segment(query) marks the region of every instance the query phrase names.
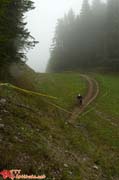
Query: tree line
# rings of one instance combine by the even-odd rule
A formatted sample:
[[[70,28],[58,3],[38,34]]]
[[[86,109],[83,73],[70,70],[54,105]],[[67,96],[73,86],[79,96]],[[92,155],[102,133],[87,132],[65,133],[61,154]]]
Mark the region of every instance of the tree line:
[[[30,0],[0,0],[0,79],[4,77],[3,76],[9,72],[8,69],[11,64],[15,62],[17,63],[17,62],[21,63],[25,61],[26,57],[25,56],[25,52],[24,50],[31,47],[35,45],[35,43],[36,43],[34,39],[30,34],[28,30],[25,26],[26,24],[24,20],[24,14],[28,11],[34,8],[33,2]]]
[[[83,69],[84,70],[89,69],[102,68],[115,71],[119,71],[119,0],[108,0],[104,2],[100,0],[93,0],[91,5],[88,0],[83,0],[82,7],[79,15],[76,16],[71,9],[63,18],[58,20],[53,41],[51,48],[51,54],[49,62],[47,67],[47,71],[55,72],[69,70]]]

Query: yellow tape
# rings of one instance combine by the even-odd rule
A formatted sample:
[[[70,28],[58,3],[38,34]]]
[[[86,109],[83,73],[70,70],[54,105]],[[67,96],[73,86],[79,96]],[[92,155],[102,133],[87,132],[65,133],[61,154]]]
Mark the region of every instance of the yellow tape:
[[[46,102],[49,104],[63,111],[67,113],[72,114],[72,112],[67,110],[64,108],[53,103],[49,102]]]
[[[56,97],[52,96],[40,93],[35,92],[21,88],[18,87],[10,84],[8,83],[0,83],[0,86],[5,86],[18,90],[28,94],[33,94],[34,95],[46,97],[54,99],[59,99]]]
[[[39,93],[31,91],[21,88],[18,87],[8,83],[0,83],[0,86],[6,86],[20,91],[24,92],[28,94],[33,94],[34,95],[46,97],[54,99],[59,99],[57,97],[51,96],[44,94]],[[68,113],[72,114],[73,113],[69,111],[62,107],[50,102],[46,102],[49,104],[67,113]]]
[[[0,86],[5,86],[18,90],[28,94],[31,94],[41,96],[50,98],[55,99],[59,99],[57,97],[51,96],[44,94],[39,93],[31,91],[21,88],[18,87],[10,84],[8,83],[0,83]],[[72,114],[73,113],[69,111],[64,108],[57,105],[53,103],[49,102],[46,102],[49,104],[67,113],[68,113]]]

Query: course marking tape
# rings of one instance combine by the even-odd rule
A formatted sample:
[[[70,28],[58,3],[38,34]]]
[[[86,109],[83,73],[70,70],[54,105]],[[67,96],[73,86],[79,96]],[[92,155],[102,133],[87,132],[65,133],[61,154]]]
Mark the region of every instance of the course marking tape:
[[[65,112],[70,114],[74,114],[70,111],[69,111],[62,107],[50,102],[46,102],[49,104]]]
[[[52,96],[40,93],[28,90],[15,86],[8,83],[0,83],[0,86],[5,86],[18,90],[28,94],[33,94],[34,95],[46,97],[54,99],[59,99],[56,97]]]
[[[57,97],[51,96],[44,94],[39,93],[31,91],[21,88],[18,87],[10,84],[8,83],[0,83],[0,86],[6,86],[20,91],[24,92],[28,94],[32,94],[36,95],[50,98],[55,99],[59,99]],[[69,111],[64,108],[57,105],[53,103],[49,102],[46,102],[49,104],[65,112],[72,114],[73,113]]]

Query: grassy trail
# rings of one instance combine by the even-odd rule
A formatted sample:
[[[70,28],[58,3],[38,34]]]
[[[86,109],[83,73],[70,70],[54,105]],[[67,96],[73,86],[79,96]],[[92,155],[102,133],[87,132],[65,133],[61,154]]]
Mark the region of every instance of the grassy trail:
[[[79,73],[43,74],[38,74],[26,75],[22,78],[22,84],[19,79],[17,86],[34,91],[51,95],[59,98],[51,100],[45,97],[37,97],[33,95],[28,95],[23,92],[19,92],[15,90],[5,87],[0,87],[0,169],[21,169],[26,174],[45,174],[48,180],[56,179],[57,180],[119,180],[119,109],[119,98],[118,94],[119,90],[119,76],[109,75],[95,74],[94,77],[98,82],[100,87],[100,91],[98,96],[90,105],[90,99],[87,103],[88,105],[84,111],[76,120],[75,128],[68,123],[66,123],[66,119],[68,119],[69,114],[51,105],[50,103],[56,104],[70,111],[71,111],[75,105],[76,95],[80,92],[84,97],[88,89],[88,84],[86,79],[82,78]],[[90,80],[93,85],[93,90],[92,97],[95,98],[96,94],[97,84],[95,80]],[[30,81],[29,84],[27,78],[25,82],[25,77],[30,77]]]
[[[70,117],[68,122],[72,124],[75,124],[75,122],[78,117],[81,113],[83,113],[87,106],[95,100],[99,93],[99,87],[98,82],[94,79],[93,79],[86,75],[82,75],[80,76],[86,80],[88,85],[88,89],[86,95],[84,97],[83,104],[82,106],[76,105],[73,110],[73,112],[71,116],[72,117]]]

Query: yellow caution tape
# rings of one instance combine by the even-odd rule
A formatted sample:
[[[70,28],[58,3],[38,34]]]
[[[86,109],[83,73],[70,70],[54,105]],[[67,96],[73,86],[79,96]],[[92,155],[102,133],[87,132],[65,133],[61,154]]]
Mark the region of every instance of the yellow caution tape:
[[[18,87],[8,83],[0,83],[0,86],[5,86],[18,90],[28,94],[33,94],[34,95],[46,97],[54,99],[59,99],[56,97],[44,94],[31,91]],[[73,113],[69,111],[64,108],[53,103],[47,101],[47,103],[67,113],[68,113],[72,114]]]
[[[72,112],[67,110],[64,108],[53,103],[49,102],[46,102],[49,104],[63,111],[67,113],[72,114]]]
[[[28,90],[15,86],[8,83],[0,83],[0,86],[5,86],[18,90],[23,92],[29,94],[40,96],[46,97],[54,99],[59,99],[56,97],[52,96],[40,93],[36,92],[35,92]]]

